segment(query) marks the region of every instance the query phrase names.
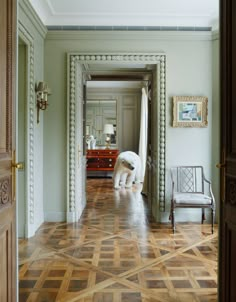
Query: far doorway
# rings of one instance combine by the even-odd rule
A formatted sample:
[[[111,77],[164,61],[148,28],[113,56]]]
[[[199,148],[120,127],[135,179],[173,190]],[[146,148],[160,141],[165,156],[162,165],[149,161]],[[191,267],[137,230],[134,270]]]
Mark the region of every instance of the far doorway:
[[[142,92],[144,86],[148,92],[148,81],[136,81],[87,81],[86,90],[86,107],[85,138],[85,145],[87,157],[87,177],[111,177],[113,173],[114,161],[115,154],[125,151],[132,151],[139,154],[140,121]],[[100,150],[107,150],[103,151],[102,158],[92,158],[90,154],[94,154]],[[111,154],[111,158],[104,158],[105,154]],[[112,133],[105,133],[110,131]],[[106,149],[112,150],[110,152]]]

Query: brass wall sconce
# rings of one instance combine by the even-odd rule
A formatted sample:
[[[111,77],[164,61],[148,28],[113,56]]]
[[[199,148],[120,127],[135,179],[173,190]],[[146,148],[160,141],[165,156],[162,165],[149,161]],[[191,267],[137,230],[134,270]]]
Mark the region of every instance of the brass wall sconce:
[[[49,105],[48,102],[48,95],[52,94],[51,93],[50,90],[45,82],[39,82],[35,89],[36,93],[37,103],[37,123],[39,123],[39,110],[46,110],[47,106]]]

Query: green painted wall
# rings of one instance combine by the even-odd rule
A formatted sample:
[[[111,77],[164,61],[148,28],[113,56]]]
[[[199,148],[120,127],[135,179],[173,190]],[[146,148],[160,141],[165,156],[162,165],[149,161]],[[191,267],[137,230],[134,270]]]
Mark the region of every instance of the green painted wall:
[[[117,53],[121,52],[136,53],[155,53],[164,52],[167,56],[167,92],[166,103],[167,107],[166,118],[167,127],[166,132],[167,143],[166,148],[166,166],[167,170],[166,183],[166,189],[167,203],[166,210],[161,219],[167,222],[170,199],[170,187],[169,168],[174,165],[181,164],[200,164],[204,166],[206,171],[206,176],[211,178],[215,172],[212,167],[214,158],[216,158],[215,151],[218,147],[218,140],[212,147],[213,121],[218,118],[217,107],[213,111],[213,106],[219,106],[216,101],[212,99],[213,84],[212,71],[213,45],[211,33],[207,32],[88,32],[49,32],[45,41],[45,78],[52,90],[52,94],[49,99],[50,105],[44,116],[44,207],[46,219],[65,219],[66,205],[66,188],[67,178],[66,173],[67,131],[66,127],[67,115],[67,52],[100,53]],[[173,95],[200,95],[207,96],[209,101],[209,127],[197,129],[172,128],[172,99]],[[199,217],[190,215],[189,220],[199,220]],[[213,134],[218,137],[217,130]]]

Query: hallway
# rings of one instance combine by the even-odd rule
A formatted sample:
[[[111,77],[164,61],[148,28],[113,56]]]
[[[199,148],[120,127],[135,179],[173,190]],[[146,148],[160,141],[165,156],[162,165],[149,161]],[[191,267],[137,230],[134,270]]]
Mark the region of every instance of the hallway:
[[[192,224],[177,224],[177,231],[173,235],[170,224],[156,224],[150,217],[144,200],[137,185],[131,190],[122,189],[115,191],[112,187],[112,179],[87,179],[87,206],[79,222],[74,224],[60,223],[44,223],[37,232],[36,236],[28,240],[19,239],[19,302],[50,302],[54,301],[69,302],[141,302],[161,301],[196,302],[217,301],[217,228],[212,236],[210,225]]]

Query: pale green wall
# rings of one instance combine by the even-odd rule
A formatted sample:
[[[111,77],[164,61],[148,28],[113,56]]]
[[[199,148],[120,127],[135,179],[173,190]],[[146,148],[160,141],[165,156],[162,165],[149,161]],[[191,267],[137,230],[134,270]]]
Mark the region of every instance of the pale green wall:
[[[66,176],[67,168],[67,157],[67,141],[66,137],[67,131],[66,123],[67,119],[67,98],[66,83],[67,85],[66,55],[65,51],[62,51],[53,47],[50,49],[45,45],[45,78],[49,85],[52,91],[52,95],[48,97],[50,105],[44,115],[44,178],[44,197],[45,219],[49,221],[52,220],[65,220],[66,206],[66,190],[67,180]],[[66,43],[62,43],[63,48]]]
[[[107,53],[112,52],[155,53],[164,52],[167,57],[167,72],[166,76],[167,88],[166,106],[167,110],[166,136],[167,140],[166,151],[166,160],[167,176],[166,180],[167,200],[166,212],[163,216],[163,220],[167,220],[169,208],[170,193],[169,169],[172,165],[183,164],[202,164],[206,170],[206,176],[212,178],[212,165],[215,149],[217,149],[217,142],[212,149],[212,122],[215,118],[216,110],[212,110],[212,35],[208,32],[95,32],[49,32],[45,42],[45,78],[52,90],[49,109],[44,115],[44,197],[46,217],[63,217],[66,210],[66,162],[67,142],[66,137],[67,131],[66,127],[67,109],[67,52]],[[173,95],[200,95],[207,96],[209,100],[209,127],[198,129],[171,128],[172,116],[172,99]]]

